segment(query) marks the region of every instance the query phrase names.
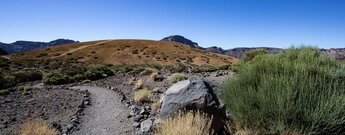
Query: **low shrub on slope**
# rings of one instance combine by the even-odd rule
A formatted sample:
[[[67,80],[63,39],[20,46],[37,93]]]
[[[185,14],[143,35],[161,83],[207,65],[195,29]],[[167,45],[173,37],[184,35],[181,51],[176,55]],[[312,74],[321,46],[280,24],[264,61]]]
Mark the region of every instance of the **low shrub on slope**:
[[[254,133],[265,134],[298,133],[299,134],[338,134],[345,133],[345,68],[330,58],[319,53],[316,48],[306,47],[300,48],[292,48],[288,49],[282,53],[275,55],[268,54],[255,57],[254,59],[240,65],[239,71],[237,76],[226,81],[223,88],[221,95],[227,106],[235,125],[250,130]]]

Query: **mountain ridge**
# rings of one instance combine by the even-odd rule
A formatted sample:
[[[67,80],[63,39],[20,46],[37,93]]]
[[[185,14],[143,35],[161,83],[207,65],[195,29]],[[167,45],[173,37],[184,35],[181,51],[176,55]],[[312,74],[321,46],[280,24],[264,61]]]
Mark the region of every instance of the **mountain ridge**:
[[[31,41],[27,41],[19,40],[12,43],[4,43],[0,42],[0,48],[4,50],[8,53],[10,54],[13,53],[17,53],[21,52],[30,51],[36,49],[48,47],[52,46],[63,45],[61,44],[75,43],[79,41],[76,41],[68,39],[57,39],[49,42],[47,42]]]

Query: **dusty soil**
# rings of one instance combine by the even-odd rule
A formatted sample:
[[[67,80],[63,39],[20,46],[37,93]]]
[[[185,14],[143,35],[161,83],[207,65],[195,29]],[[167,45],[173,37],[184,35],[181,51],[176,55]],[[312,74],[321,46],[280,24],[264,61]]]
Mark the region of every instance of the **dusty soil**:
[[[84,110],[84,115],[81,119],[81,123],[77,130],[71,134],[78,135],[110,135],[114,134],[115,135],[134,134],[134,130],[132,127],[132,121],[126,117],[130,111],[120,101],[119,95],[113,91],[105,88],[100,87],[88,86],[77,86],[72,88],[78,89],[87,90],[91,93],[91,103],[92,105]]]
[[[35,88],[30,92],[33,92],[29,95],[23,96],[21,91],[15,91],[8,95],[4,96],[0,96],[0,134],[7,134],[11,132],[14,133],[19,130],[20,125],[29,120],[34,119],[41,119],[52,125],[54,123],[59,126],[65,127],[69,124],[71,116],[75,115],[82,100],[82,93],[75,91],[63,89],[55,89]]]

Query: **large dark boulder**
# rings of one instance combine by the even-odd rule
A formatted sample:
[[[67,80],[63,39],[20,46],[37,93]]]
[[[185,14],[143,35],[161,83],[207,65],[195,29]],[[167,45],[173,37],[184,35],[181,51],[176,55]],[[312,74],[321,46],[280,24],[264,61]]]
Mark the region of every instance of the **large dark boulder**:
[[[172,85],[162,96],[160,100],[161,105],[160,112],[160,117],[167,117],[172,115],[180,110],[198,110],[213,116],[212,126],[216,132],[222,128],[223,122],[226,117],[225,109],[220,103],[210,87],[202,80],[185,80]]]

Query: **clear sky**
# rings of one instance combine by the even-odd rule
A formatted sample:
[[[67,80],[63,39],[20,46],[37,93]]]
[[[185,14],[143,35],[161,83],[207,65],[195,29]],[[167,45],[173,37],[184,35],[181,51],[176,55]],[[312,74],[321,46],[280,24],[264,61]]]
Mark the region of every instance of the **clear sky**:
[[[10,43],[19,40],[42,41],[48,41],[60,38],[65,38],[82,41],[86,41],[106,39],[149,39],[158,40],[166,36],[178,34],[186,37],[198,43],[204,47],[217,45],[225,49],[237,47],[251,47],[258,46],[281,47],[285,48],[291,45],[306,44],[310,44],[324,48],[336,48],[345,47],[345,0],[0,0],[0,42]]]

